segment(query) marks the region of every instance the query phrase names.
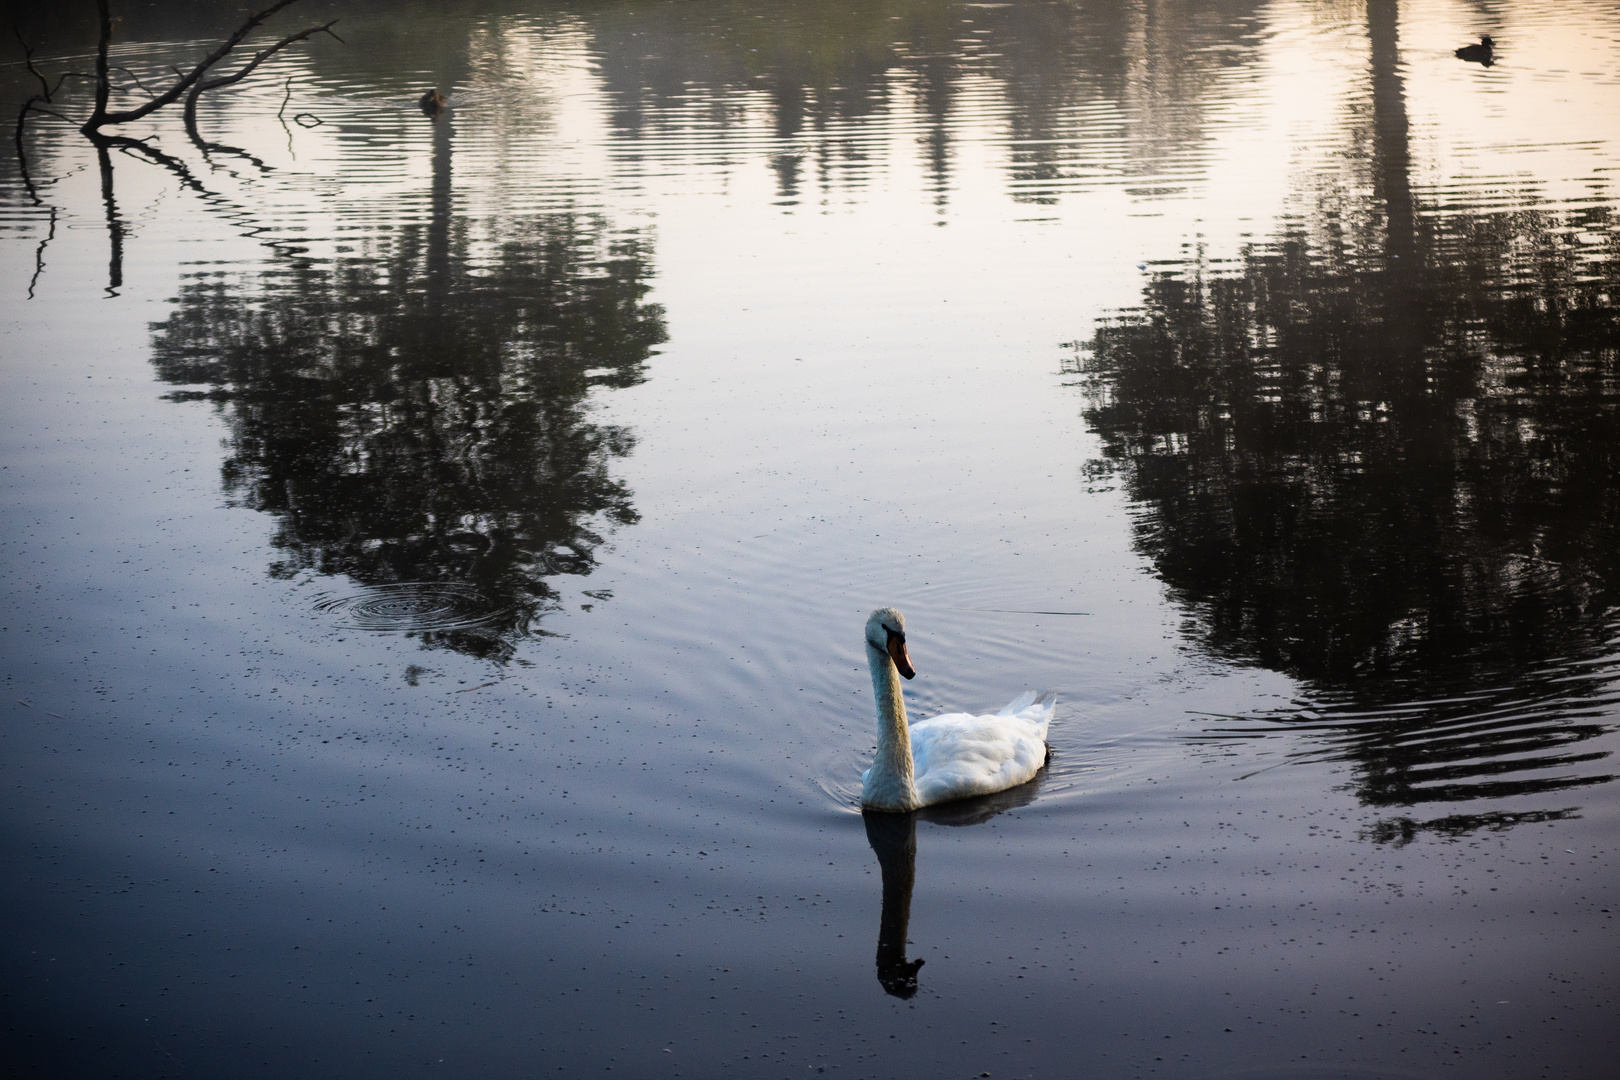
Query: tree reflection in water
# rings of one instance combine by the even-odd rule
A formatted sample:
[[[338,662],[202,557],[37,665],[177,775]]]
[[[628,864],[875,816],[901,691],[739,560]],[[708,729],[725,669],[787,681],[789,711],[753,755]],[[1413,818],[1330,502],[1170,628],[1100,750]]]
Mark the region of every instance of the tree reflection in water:
[[[1085,384],[1087,421],[1105,440],[1098,474],[1118,474],[1139,506],[1135,540],[1190,615],[1193,631],[1213,654],[1286,672],[1319,690],[1317,709],[1289,718],[1324,731],[1334,755],[1358,760],[1360,798],[1377,807],[1547,792],[1610,779],[1574,766],[1605,756],[1574,747],[1608,728],[1598,706],[1617,699],[1612,668],[1620,584],[1620,234],[1602,206],[1567,220],[1546,212],[1422,218],[1415,226],[1411,266],[1392,265],[1345,232],[1294,233],[1245,253],[1240,274],[1215,277],[1204,264],[1152,277],[1141,308],[1100,327],[1074,360]],[[1524,814],[1448,817],[1425,824],[1447,832],[1515,822]],[[1418,823],[1397,820],[1382,827],[1389,836],[1409,835]]]
[[[1614,658],[1620,593],[1620,231],[1606,202],[1571,211],[1468,212],[1422,212],[1411,185],[1410,137],[1393,0],[1367,0],[1370,100],[1345,161],[1361,174],[1344,184],[1318,177],[1309,212],[1274,242],[1246,250],[1238,273],[1215,276],[1203,262],[1151,278],[1141,308],[1101,326],[1073,361],[1085,384],[1087,421],[1105,442],[1098,475],[1118,473],[1140,507],[1135,540],[1190,615],[1190,629],[1213,654],[1286,672],[1312,688],[1314,704],[1271,719],[1318,731],[1319,742],[1301,755],[1355,760],[1360,799],[1377,808],[1548,794],[1611,780],[1592,765],[1608,752],[1575,748],[1612,727],[1604,707],[1620,700]],[[1374,824],[1372,838],[1402,842],[1421,828],[1449,835],[1561,816],[1576,808],[1511,807],[1418,821],[1402,815]]]
[[[602,220],[561,213],[481,225],[436,212],[428,224],[408,226],[375,241],[375,251],[328,265],[284,266],[244,280],[199,273],[184,285],[170,319],[154,326],[154,362],[162,380],[200,389],[176,392],[175,398],[206,397],[218,402],[230,432],[223,484],[234,503],[277,515],[275,576],[311,570],[371,585],[411,582],[472,587],[492,616],[473,626],[422,632],[424,643],[503,660],[557,598],[551,576],[591,573],[605,530],[637,520],[629,491],[608,468],[634,444],[629,430],[590,421],[586,404],[593,388],[634,386],[665,331],[661,308],[645,303],[649,255],[636,237],[613,238]]]

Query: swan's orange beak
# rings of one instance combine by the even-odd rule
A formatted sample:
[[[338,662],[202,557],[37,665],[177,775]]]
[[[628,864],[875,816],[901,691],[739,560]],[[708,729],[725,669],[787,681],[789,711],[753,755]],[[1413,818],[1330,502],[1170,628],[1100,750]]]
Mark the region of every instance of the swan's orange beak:
[[[914,678],[916,671],[909,658],[904,636],[888,630],[888,652],[900,674],[908,680]]]

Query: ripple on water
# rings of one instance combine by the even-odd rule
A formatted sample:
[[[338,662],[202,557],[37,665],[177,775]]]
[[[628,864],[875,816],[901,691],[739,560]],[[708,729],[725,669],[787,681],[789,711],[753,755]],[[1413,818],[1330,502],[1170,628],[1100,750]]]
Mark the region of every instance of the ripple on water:
[[[314,608],[319,613],[333,617],[349,628],[380,632],[421,632],[477,629],[498,624],[507,614],[505,609],[493,605],[476,589],[462,584],[439,582],[402,582],[366,587],[358,592],[341,596],[325,593],[317,597]]]

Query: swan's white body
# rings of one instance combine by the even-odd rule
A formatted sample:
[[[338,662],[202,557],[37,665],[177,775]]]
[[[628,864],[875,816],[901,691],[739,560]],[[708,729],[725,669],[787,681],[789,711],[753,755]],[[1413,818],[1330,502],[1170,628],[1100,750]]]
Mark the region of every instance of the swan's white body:
[[[995,714],[977,716],[966,713],[945,713],[908,725],[899,678],[914,675],[905,649],[903,616],[893,608],[875,610],[867,622],[867,650],[878,714],[878,751],[872,767],[863,774],[862,807],[904,812],[943,802],[1000,792],[1033,779],[1047,759],[1046,733],[1055,711],[1055,697],[1038,700],[1034,692],[1026,692]]]

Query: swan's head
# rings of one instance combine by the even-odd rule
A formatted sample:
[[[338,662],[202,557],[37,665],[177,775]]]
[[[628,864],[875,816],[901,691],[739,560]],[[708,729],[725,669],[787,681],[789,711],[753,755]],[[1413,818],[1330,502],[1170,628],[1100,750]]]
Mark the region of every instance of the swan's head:
[[[872,612],[866,624],[865,633],[867,643],[872,647],[888,655],[901,675],[911,680],[916,673],[907,653],[904,616],[897,610],[891,607],[883,607]]]

